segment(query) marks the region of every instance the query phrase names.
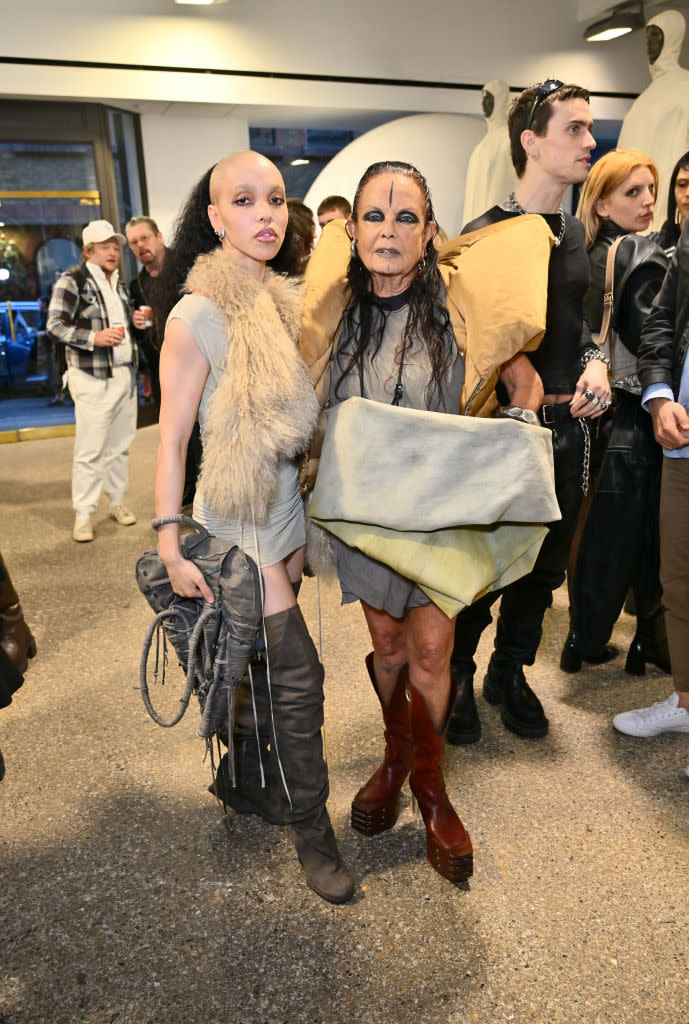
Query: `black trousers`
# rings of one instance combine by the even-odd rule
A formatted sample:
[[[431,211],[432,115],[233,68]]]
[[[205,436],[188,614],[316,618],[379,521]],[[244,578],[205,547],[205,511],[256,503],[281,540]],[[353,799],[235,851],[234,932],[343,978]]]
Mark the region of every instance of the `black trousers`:
[[[651,619],[661,611],[659,511],[662,450],[654,439],[651,416],[641,408],[640,397],[617,390],[610,434],[593,497],[581,535],[570,593],[571,628],[577,632],[577,648],[583,654],[595,654],[607,643],[630,588],[634,596],[637,615],[640,619]]]
[[[582,484],[585,444],[583,424],[569,415],[569,403],[560,405],[547,407],[555,421],[543,423],[552,431],[556,495],[562,516],[561,520],[551,524],[531,572],[502,590],[486,595],[458,614],[455,625],[455,643],[451,661],[453,673],[474,673],[476,668],[474,657],[482,633],[492,620],[492,606],[499,598],[500,606],[495,641],[495,661],[497,666],[506,668],[533,664],[542,636],[542,625],[545,612],[552,604],[552,594],[564,581],[571,543],[576,527],[583,494]]]

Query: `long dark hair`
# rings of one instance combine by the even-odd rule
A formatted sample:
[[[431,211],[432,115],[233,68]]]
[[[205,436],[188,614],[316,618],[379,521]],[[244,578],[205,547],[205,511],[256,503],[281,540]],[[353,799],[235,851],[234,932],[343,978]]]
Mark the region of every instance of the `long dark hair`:
[[[680,233],[679,221],[677,215],[677,206],[675,194],[675,187],[677,178],[680,170],[685,170],[689,171],[689,150],[678,160],[673,170],[670,181],[667,208],[667,223],[674,232],[675,241],[679,239]]]
[[[409,314],[403,337],[403,349],[398,358],[412,346],[415,337],[420,337],[427,347],[431,364],[431,377],[426,387],[427,403],[435,394],[444,405],[442,382],[454,354],[448,342],[452,335],[450,320],[444,301],[444,289],[438,268],[437,251],[431,238],[426,244],[417,276],[409,287]],[[335,394],[343,380],[355,367],[361,366],[366,355],[372,362],[381,346],[386,322],[386,311],[376,304],[370,273],[356,251],[351,257],[347,273],[348,281],[353,297],[342,318],[342,335],[346,340],[343,354],[349,359],[336,386]],[[426,225],[435,219],[428,184],[422,174],[410,164],[399,161],[383,161],[370,165],[360,180],[354,198],[352,216],[356,222],[362,190],[371,179],[383,173],[394,173],[411,177],[420,188],[425,201]],[[374,313],[377,309],[380,314],[374,327]]]
[[[167,316],[180,298],[185,280],[197,257],[218,247],[220,243],[208,218],[208,207],[210,203],[210,178],[215,166],[213,164],[191,190],[174,225],[172,241],[166,252],[162,270],[158,277],[153,279],[150,293],[157,335],[162,344]]]

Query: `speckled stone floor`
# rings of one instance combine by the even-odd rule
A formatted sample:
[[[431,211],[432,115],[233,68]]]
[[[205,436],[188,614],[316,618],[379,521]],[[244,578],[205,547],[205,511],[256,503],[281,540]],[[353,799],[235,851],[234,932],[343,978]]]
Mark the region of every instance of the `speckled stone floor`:
[[[132,577],[136,558],[155,540],[149,526],[156,427],[140,430],[132,447],[130,505],[140,517],[136,527],[120,528],[100,506],[94,544],[76,545],[70,538],[70,437],[5,445],[0,452],[2,547],[37,639],[39,653],[11,707],[0,713],[0,742],[8,772],[0,786],[1,920],[0,1024],[493,1024],[624,1024],[689,1022],[687,879],[689,875],[689,784],[683,773],[689,754],[686,735],[636,741],[613,733],[612,714],[668,695],[670,681],[653,668],[641,679],[624,674],[623,659],[567,677],[558,670],[559,649],[566,630],[566,594],[556,594],[539,660],[528,676],[545,704],[552,730],[542,741],[523,741],[503,730],[496,711],[478,699],[484,732],[480,744],[447,753],[448,789],[474,840],[475,874],[468,883],[453,888],[426,864],[423,828],[408,799],[399,826],[381,837],[366,840],[348,827],[348,801],[379,760],[380,722],[362,659],[369,647],[359,609],[341,609],[334,589],[321,589],[332,816],[344,856],[360,884],[356,901],[340,909],[323,902],[306,887],[292,849],[282,831],[251,817],[224,821],[212,796],[194,709],[172,730],[161,729],[147,716],[138,691],[138,659],[149,613]],[[314,636],[318,636],[317,585],[307,580],[301,602]],[[631,639],[631,620],[624,615],[614,636],[621,648]],[[481,671],[491,651],[489,635],[481,646]]]

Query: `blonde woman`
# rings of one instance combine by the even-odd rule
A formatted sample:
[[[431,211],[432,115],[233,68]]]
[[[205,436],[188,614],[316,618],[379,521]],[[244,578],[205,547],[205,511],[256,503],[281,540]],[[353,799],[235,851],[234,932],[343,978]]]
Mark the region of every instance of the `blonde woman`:
[[[657,168],[647,156],[637,150],[615,150],[600,158],[583,186],[577,216],[584,222],[592,280],[584,301],[584,311],[595,337],[602,327],[607,258],[612,245],[621,238],[614,259],[614,296],[612,350],[608,341],[604,350],[612,364],[614,402],[604,429],[604,450],[598,479],[581,536],[570,586],[570,630],[561,655],[561,668],[567,672],[578,672],[583,661],[604,663],[617,652],[607,643],[629,590],[635,595],[638,626],[626,659],[626,672],[643,675],[647,661],[669,671],[659,573],[658,509],[662,450],[654,440],[651,419],[641,407],[641,389],[636,372],[636,356],[644,323],[665,275],[668,259],[653,240],[641,235],[652,223],[658,180]]]

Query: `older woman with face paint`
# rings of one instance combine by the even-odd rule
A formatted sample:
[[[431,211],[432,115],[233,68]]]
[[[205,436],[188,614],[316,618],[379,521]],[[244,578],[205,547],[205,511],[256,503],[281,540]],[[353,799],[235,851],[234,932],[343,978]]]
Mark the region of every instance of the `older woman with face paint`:
[[[530,235],[530,251],[541,253],[540,269],[532,270],[543,321],[517,340],[504,324],[496,343],[497,358],[479,374],[471,355],[471,332],[456,308],[458,271],[462,240],[441,268],[433,242],[436,227],[428,185],[418,170],[403,162],[385,162],[370,166],[359,183],[347,227],[351,243],[345,282],[332,270],[322,301],[316,299],[319,272],[328,279],[328,245],[343,267],[344,221],[327,225],[307,271],[306,311],[301,346],[318,389],[331,409],[313,506],[318,505],[322,480],[340,474],[346,491],[356,484],[350,468],[327,448],[348,406],[366,415],[383,416],[381,405],[434,413],[482,413],[494,408],[494,388],[500,375],[515,415],[524,417],[543,400],[540,380],[521,350],[526,341],[537,344],[543,330],[550,232],[539,217],[523,226]],[[446,793],[441,764],[447,720],[455,698],[449,672],[455,621],[420,585],[336,535],[333,544],[343,603],[360,601],[374,647],[365,664],[383,712],[386,746],[383,764],[353,798],[351,824],[358,831],[370,836],[391,828],[398,818],[400,791],[408,774],[426,826],[428,860],[440,874],[455,882],[472,874],[472,845]],[[406,458],[418,459],[420,453],[400,454],[397,488],[392,492],[379,480],[378,508],[399,500],[404,490]],[[387,440],[374,435],[368,439],[372,451],[390,449]],[[324,329],[317,335],[324,322],[337,323],[334,336]],[[339,450],[345,461],[352,445],[345,441]],[[537,429],[503,424],[516,433]],[[402,421],[403,415],[389,413],[388,419]],[[514,265],[505,269],[505,278],[515,273]],[[492,458],[486,449],[483,470]],[[486,291],[486,306],[495,301]],[[332,522],[317,520],[332,531]],[[416,514],[423,521],[422,501]],[[409,439],[413,450],[414,424]]]
[[[604,317],[604,294],[609,291],[605,271],[611,274],[614,302],[611,321],[612,339],[597,338],[610,360],[614,401],[604,432],[606,448],[579,543],[570,584],[570,630],[561,655],[561,668],[568,673],[580,670],[582,662],[604,663],[617,652],[607,644],[630,589],[636,601],[637,627],[625,664],[628,674],[643,674],[649,662],[669,672],[669,659],[661,598],[658,514],[660,484],[661,450],[654,438],[650,417],[640,406],[641,389],[636,371],[637,352],[644,324],[663,281],[668,258],[651,238],[640,235],[652,222],[658,179],[655,164],[639,150],[619,149],[604,155],[594,166],[583,187],[577,215],[584,222],[592,280],[584,300],[584,311],[595,337],[601,330]]]
[[[266,263],[278,253],[286,231],[287,211],[283,179],[274,163],[247,150],[225,157],[200,180],[183,210],[163,272],[161,293],[178,292],[180,277],[186,293],[169,313],[160,364],[161,389],[160,437],[155,476],[155,500],[160,554],[177,595],[213,602],[213,594],[197,564],[181,555],[177,516],[181,505],[186,446],[198,411],[205,456],[192,514],[212,535],[238,545],[257,563],[262,577],[263,618],[269,695],[260,698],[271,711],[272,727],[268,738],[261,737],[268,787],[240,780],[235,788],[221,769],[214,790],[239,812],[259,814],[272,823],[288,825],[309,886],[323,898],[338,904],[350,899],[355,887],[340,857],[326,807],[328,779],[321,738],[323,718],[323,670],[296,600],[303,565],[305,533],[296,457],[308,442],[319,408],[296,345],[300,310],[299,287],[266,269]],[[257,721],[252,735],[256,742],[265,723]]]

